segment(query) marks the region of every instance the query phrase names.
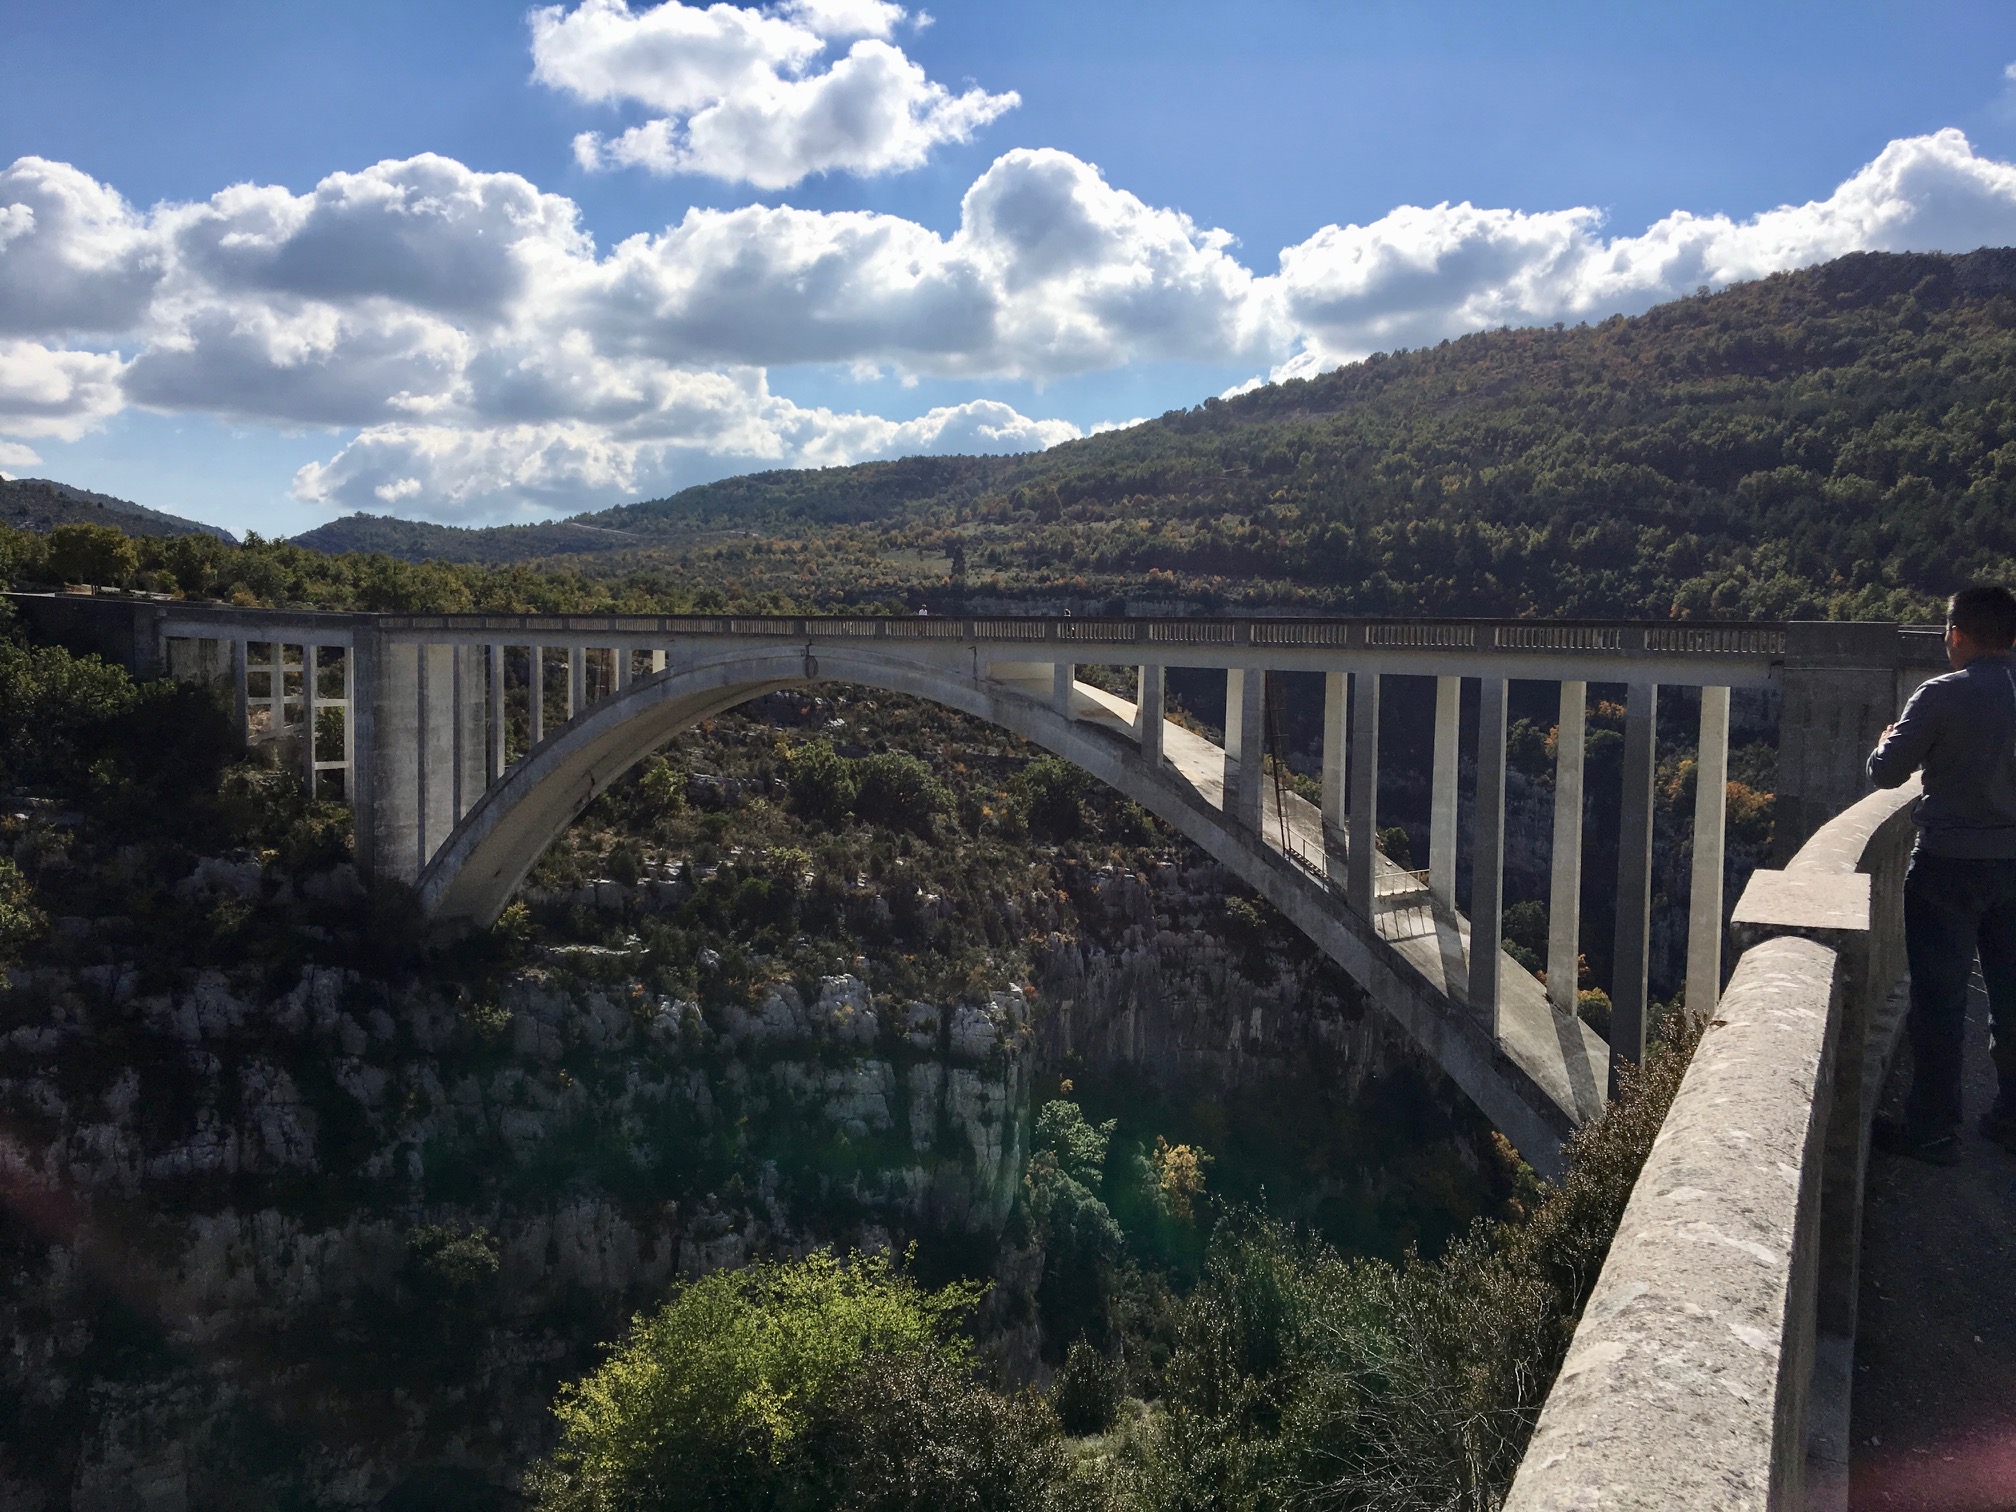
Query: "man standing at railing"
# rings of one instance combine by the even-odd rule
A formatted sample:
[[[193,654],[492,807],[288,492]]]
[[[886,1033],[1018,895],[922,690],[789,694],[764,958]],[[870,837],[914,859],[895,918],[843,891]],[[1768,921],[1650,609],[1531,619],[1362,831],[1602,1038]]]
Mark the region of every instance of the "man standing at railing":
[[[1916,812],[1918,835],[1907,872],[1904,907],[1911,994],[1908,1028],[1915,1064],[1907,1112],[1902,1124],[1878,1124],[1877,1147],[1941,1166],[1960,1159],[1965,1001],[1977,951],[1989,1001],[2000,1096],[1982,1123],[1982,1134],[2016,1153],[2016,654],[2016,596],[2001,586],[1972,586],[1951,597],[1944,640],[1952,672],[1921,684],[1868,758],[1868,774],[1877,787],[1896,788],[1922,768],[1924,793]]]

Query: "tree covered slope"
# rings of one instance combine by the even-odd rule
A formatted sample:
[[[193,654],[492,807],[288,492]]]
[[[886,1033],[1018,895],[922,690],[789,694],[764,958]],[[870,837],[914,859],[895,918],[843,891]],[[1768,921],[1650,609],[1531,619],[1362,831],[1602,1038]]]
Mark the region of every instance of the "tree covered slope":
[[[1577,328],[1502,330],[1390,355],[1018,458],[932,458],[740,477],[576,519],[623,535],[616,550],[579,558],[582,571],[633,570],[652,555],[676,550],[687,570],[713,568],[742,587],[815,599],[838,587],[956,598],[957,592],[1258,602],[1363,613],[1912,617],[1963,578],[2009,574],[2016,518],[2016,251],[1991,250],[1960,256],[1866,254]],[[537,529],[415,535],[412,556],[481,561],[555,552]]]

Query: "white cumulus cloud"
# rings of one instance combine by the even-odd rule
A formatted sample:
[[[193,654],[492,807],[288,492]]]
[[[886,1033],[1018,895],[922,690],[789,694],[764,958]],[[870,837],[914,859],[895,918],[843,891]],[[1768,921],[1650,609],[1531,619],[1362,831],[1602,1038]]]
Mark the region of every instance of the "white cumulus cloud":
[[[1399,208],[1367,226],[1328,226],[1282,254],[1277,288],[1288,324],[1299,334],[1301,349],[1276,375],[1312,372],[1392,346],[1415,345],[1485,328],[1632,313],[1685,293],[1821,262],[1855,251],[1963,250],[2016,243],[2016,166],[1977,155],[1962,132],[1952,129],[1894,142],[1824,199],[1773,209],[1743,220],[1677,211],[1635,236],[1603,237],[1601,212],[1586,207],[1539,214],[1461,204]]]
[[[123,407],[120,383],[122,364],[118,355],[48,348],[32,341],[0,339],[0,436],[77,439]]]
[[[798,405],[771,390],[776,370],[1035,382],[1151,362],[1240,363],[1286,376],[1497,325],[1598,318],[1689,292],[1863,250],[1947,250],[2016,243],[2016,166],[1979,155],[1957,130],[1897,141],[1824,197],[1741,219],[1676,212],[1634,235],[1609,235],[1596,210],[1402,206],[1366,225],[1330,225],[1283,251],[1273,272],[1243,263],[1230,235],[1133,195],[1069,153],[1020,149],[1003,154],[969,186],[949,234],[894,215],[765,207],[691,211],[662,231],[597,248],[572,202],[511,173],[483,173],[437,155],[379,163],[307,189],[238,184],[199,202],[138,209],[76,167],[28,157],[0,170],[0,444],[75,439],[126,405],[352,433],[296,480],[300,496],[336,506],[465,519],[606,502],[752,466],[823,465],[917,452],[1022,450],[1055,444],[1078,429],[987,397],[908,418]],[[889,30],[904,19],[865,0],[822,0],[821,27]],[[735,26],[809,28],[806,6],[768,14],[726,7]]]
[[[637,12],[622,0],[585,0],[573,10],[551,5],[531,12],[535,79],[592,103],[640,105],[658,114],[609,138],[591,131],[575,138],[576,158],[587,168],[639,167],[655,172],[701,174],[778,191],[815,174],[838,172],[872,175],[915,168],[941,143],[961,142],[1020,102],[1013,92],[993,94],[975,86],[955,95],[888,39],[906,12],[881,0],[796,0],[775,13],[723,4],[688,6],[674,0]],[[819,67],[830,44],[854,38],[846,53]]]
[[[996,400],[937,408],[908,422],[800,405],[770,392],[760,374],[709,375],[659,411],[616,427],[568,420],[473,427],[395,424],[368,428],[327,462],[307,465],[295,477],[295,497],[337,509],[415,513],[442,520],[484,521],[504,516],[532,517],[669,492],[731,471],[723,460],[744,468],[817,467],[927,453],[1003,453],[1037,450],[1081,434],[1069,422],[1032,420]]]

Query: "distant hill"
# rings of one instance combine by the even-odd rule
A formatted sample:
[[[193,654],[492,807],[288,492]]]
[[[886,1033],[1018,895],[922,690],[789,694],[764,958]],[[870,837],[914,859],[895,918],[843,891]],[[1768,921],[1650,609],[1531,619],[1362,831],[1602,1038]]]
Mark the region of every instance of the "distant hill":
[[[329,553],[368,552],[415,562],[495,563],[678,544],[726,531],[778,525],[832,526],[879,520],[920,499],[976,496],[1027,457],[914,457],[815,470],[780,470],[744,475],[688,488],[671,497],[612,507],[554,522],[496,527],[454,527],[357,512],[292,538],[294,544]]]
[[[1444,605],[1479,614],[1914,619],[1969,578],[2016,581],[2016,250],[1958,254],[1860,254],[1583,327],[1501,329],[1372,359],[1026,455],[911,459],[843,468],[751,474],[545,526],[459,532],[358,517],[337,525],[377,550],[478,563],[566,554],[589,572],[816,602],[901,598],[940,607],[962,601],[1242,604],[1407,615]]]
[[[222,528],[164,513],[124,500],[46,479],[0,479],[0,522],[18,529],[45,532],[60,524],[85,523],[112,525],[133,536],[162,537],[204,533],[229,542],[237,537]]]
[[[292,543],[325,553],[373,553],[413,562],[492,563],[614,550],[652,544],[649,539],[634,532],[590,522],[598,517],[528,525],[480,528],[454,527],[358,512],[292,538]]]

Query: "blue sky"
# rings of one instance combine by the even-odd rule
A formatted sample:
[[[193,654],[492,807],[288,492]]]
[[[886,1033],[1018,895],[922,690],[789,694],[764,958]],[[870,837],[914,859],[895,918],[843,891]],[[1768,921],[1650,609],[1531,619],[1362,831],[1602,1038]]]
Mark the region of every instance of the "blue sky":
[[[241,529],[290,534],[353,508],[475,523],[571,512],[739,471],[920,451],[1024,448],[1182,405],[1269,374],[1306,372],[1485,325],[1591,317],[1860,248],[1950,248],[2016,241],[2016,9],[2006,5],[1133,3],[930,6],[930,19],[879,0],[798,0],[793,8],[501,4],[8,4],[9,89],[1,97],[0,470],[59,478]]]

